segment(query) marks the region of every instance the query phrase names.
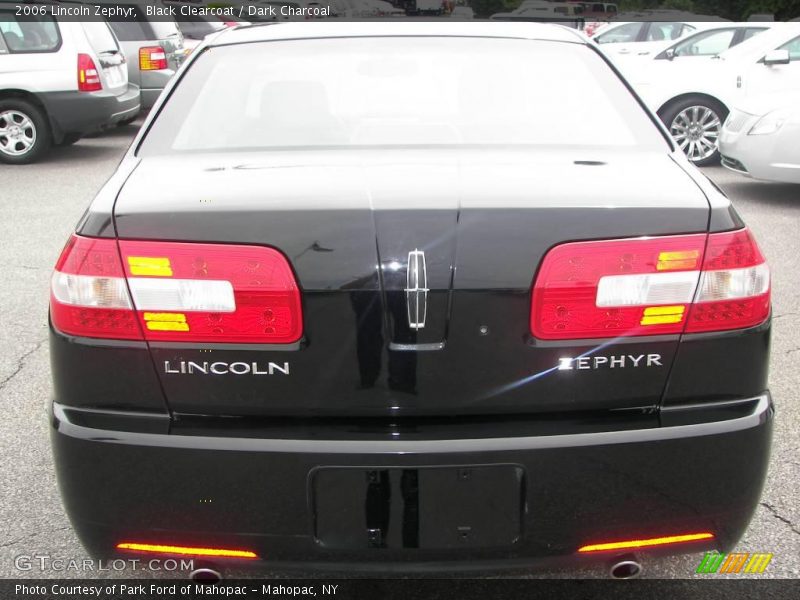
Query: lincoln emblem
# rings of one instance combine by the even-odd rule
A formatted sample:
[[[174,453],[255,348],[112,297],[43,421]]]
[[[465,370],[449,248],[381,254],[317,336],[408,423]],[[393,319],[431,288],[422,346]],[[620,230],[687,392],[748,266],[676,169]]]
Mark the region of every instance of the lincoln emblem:
[[[408,260],[406,296],[409,327],[416,330],[424,328],[426,319],[427,297],[429,290],[427,286],[427,277],[424,251],[416,250],[409,252]]]

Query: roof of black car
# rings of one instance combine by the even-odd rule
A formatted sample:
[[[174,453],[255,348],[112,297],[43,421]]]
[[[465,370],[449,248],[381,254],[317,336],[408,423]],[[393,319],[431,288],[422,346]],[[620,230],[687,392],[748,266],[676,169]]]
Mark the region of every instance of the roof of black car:
[[[560,25],[526,22],[522,23],[504,22],[450,22],[438,21],[413,22],[409,21],[393,22],[372,21],[362,22],[293,22],[236,27],[220,33],[210,41],[210,46],[265,41],[324,38],[353,37],[429,36],[440,37],[475,37],[508,38],[581,43],[586,43],[585,39],[575,31]]]

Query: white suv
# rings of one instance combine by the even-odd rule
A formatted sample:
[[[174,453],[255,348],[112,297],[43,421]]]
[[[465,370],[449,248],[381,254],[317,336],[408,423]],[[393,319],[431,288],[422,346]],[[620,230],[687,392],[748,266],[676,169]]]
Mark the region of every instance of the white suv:
[[[137,86],[129,84],[124,55],[111,29],[103,22],[74,22],[60,21],[52,17],[52,4],[26,4],[20,6],[0,1],[0,161],[15,164],[29,163],[38,159],[54,144],[72,144],[84,135],[136,117],[140,109],[140,92]]]

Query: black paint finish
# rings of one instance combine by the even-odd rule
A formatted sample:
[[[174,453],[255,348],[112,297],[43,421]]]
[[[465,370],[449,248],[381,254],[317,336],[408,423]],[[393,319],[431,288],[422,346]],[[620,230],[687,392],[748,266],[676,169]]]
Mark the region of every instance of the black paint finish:
[[[526,438],[523,424],[516,433],[487,421],[461,426],[439,441],[441,425],[430,428],[418,421],[414,432],[375,424],[370,442],[360,442],[355,430],[344,440],[329,439],[331,430],[325,423],[305,425],[299,434],[307,439],[272,442],[262,437],[240,438],[233,432],[174,429],[170,434],[116,433],[78,426],[63,409],[53,416],[52,433],[58,476],[66,508],[85,547],[98,556],[110,556],[120,541],[231,547],[256,551],[266,569],[271,565],[327,563],[353,569],[376,567],[401,570],[423,567],[450,568],[513,565],[526,560],[529,567],[547,559],[580,560],[576,549],[584,544],[699,531],[712,531],[717,540],[664,550],[674,552],[732,548],[743,532],[757,503],[766,469],[772,430],[772,408],[766,399],[751,403],[739,418],[707,422],[706,410],[683,410],[682,426],[666,427],[640,421],[637,429],[610,434],[601,432],[617,424],[600,420],[582,434],[552,435],[575,426],[575,419],[550,420],[548,436],[534,424]],[[458,506],[459,493],[470,494],[469,487],[444,486],[446,478],[486,469],[479,491],[486,498],[499,495],[492,508],[474,498],[467,506]],[[413,543],[414,506],[419,501],[418,523],[435,522]],[[438,501],[421,506],[429,476]],[[491,512],[497,531],[489,531],[482,520]],[[329,511],[346,509],[337,525]],[[479,539],[460,539],[465,526]],[[470,431],[479,436],[499,435],[504,437],[470,438]],[[601,552],[594,560],[608,560],[610,555]],[[518,518],[521,535],[513,536]],[[335,476],[345,468],[351,477]]]
[[[543,342],[530,335],[531,288],[545,252],[561,242],[723,231],[743,226],[725,195],[674,152],[607,147],[382,148],[136,157],[139,139],[79,223],[78,233],[88,236],[263,245],[279,249],[290,260],[302,291],[304,331],[300,342],[283,346],[140,343],[72,338],[50,329],[54,395],[51,432],[59,485],[69,517],[87,550],[105,558],[120,541],[247,548],[259,554],[258,566],[317,565],[396,570],[532,566],[584,559],[576,551],[584,544],[693,532],[713,532],[713,541],[653,551],[674,552],[732,548],[743,533],[758,502],[769,456],[773,411],[767,388],[770,323],[744,331],[716,334]],[[410,329],[407,317],[407,261],[412,250],[425,252],[429,293],[425,329]],[[215,361],[288,365],[288,375],[175,373],[177,364]],[[659,357],[651,366],[559,370],[560,358]],[[259,35],[254,27],[232,35]]]

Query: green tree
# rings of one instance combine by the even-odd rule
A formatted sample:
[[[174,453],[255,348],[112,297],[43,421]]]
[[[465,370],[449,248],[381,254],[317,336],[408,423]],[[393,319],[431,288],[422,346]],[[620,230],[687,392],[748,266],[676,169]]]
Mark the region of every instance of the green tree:
[[[663,3],[663,8],[668,9],[690,12],[695,12],[695,8],[693,0],[665,0]]]

